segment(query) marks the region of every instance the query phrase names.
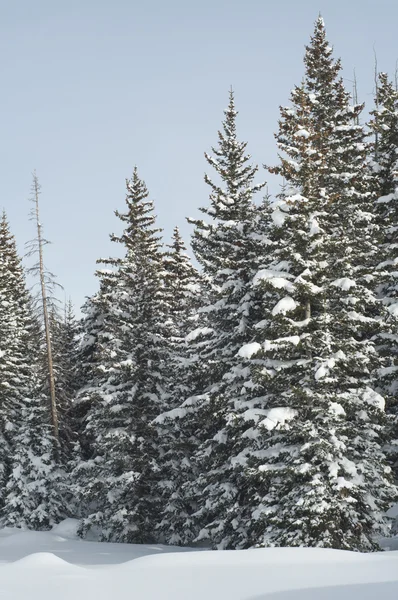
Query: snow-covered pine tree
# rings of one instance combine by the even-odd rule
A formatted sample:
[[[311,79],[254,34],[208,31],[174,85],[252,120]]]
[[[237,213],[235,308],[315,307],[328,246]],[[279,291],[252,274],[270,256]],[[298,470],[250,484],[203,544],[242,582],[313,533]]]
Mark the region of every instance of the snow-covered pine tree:
[[[169,369],[173,374],[166,406],[167,411],[156,418],[155,425],[158,430],[159,448],[159,484],[158,493],[161,499],[162,509],[162,518],[158,528],[159,538],[172,544],[180,543],[182,538],[179,529],[179,524],[186,511],[181,490],[187,479],[186,469],[189,465],[189,459],[194,449],[187,431],[181,429],[180,421],[170,417],[170,412],[177,408],[189,394],[192,375],[192,365],[195,361],[190,345],[186,340],[186,336],[203,321],[197,312],[203,301],[205,288],[203,279],[195,268],[186,252],[186,247],[177,227],[173,232],[172,244],[167,246],[168,250],[163,254],[164,280],[166,296],[168,303],[167,313],[170,326],[170,348],[172,352],[170,358]]]
[[[381,280],[379,294],[391,315],[392,321],[398,317],[398,285],[396,279],[396,264],[398,260],[398,248],[396,242],[396,234],[398,226],[398,92],[388,78],[387,73],[379,73],[375,102],[376,107],[371,113],[370,127],[375,137],[371,161],[376,200],[376,214],[380,229],[381,259],[379,266]],[[391,364],[382,370],[383,377],[381,381],[384,392],[391,397],[393,406],[397,404],[396,400],[398,388],[397,374],[398,368],[397,360],[398,356],[398,337],[396,332],[396,321],[392,332],[383,335],[382,350],[384,354],[390,358]]]
[[[54,443],[50,422],[50,407],[48,398],[42,393],[40,345],[42,341],[40,327],[34,315],[31,299],[26,287],[24,273],[16,248],[15,241],[10,232],[6,217],[3,213],[0,228],[0,371],[2,461],[1,510],[2,524],[33,529],[47,529],[66,515],[62,496],[63,474],[59,469],[54,458]],[[7,447],[10,453],[5,461],[3,455]]]
[[[13,440],[13,458],[10,476],[5,491],[5,504],[2,512],[4,525],[39,530],[47,530],[69,515],[67,498],[69,493],[65,472],[58,463],[58,458],[54,454],[54,441],[52,433],[52,425],[49,417],[48,396],[41,391],[42,383],[35,373],[31,384],[30,397],[26,397],[20,409],[19,422]]]
[[[13,453],[12,442],[16,428],[16,423],[23,399],[28,394],[30,373],[30,359],[26,352],[26,344],[29,326],[28,310],[29,300],[20,259],[18,255],[14,238],[10,231],[6,215],[4,211],[0,223],[0,405],[1,409],[0,416],[0,506],[3,506],[6,484],[10,471]]]
[[[378,78],[375,101],[375,108],[371,113],[370,127],[374,137],[370,163],[376,200],[376,216],[380,229],[380,261],[378,267],[380,278],[378,293],[390,315],[390,327],[379,336],[378,347],[381,354],[386,357],[386,363],[380,371],[379,385],[386,397],[387,404],[386,408],[390,424],[390,434],[386,448],[397,479],[398,461],[398,338],[397,332],[398,304],[398,287],[396,277],[396,265],[398,261],[398,247],[396,243],[396,233],[398,229],[398,92],[385,73],[380,73]]]
[[[191,323],[196,321],[198,317],[197,312],[199,305],[200,307],[203,290],[202,280],[199,273],[192,264],[191,260],[187,253],[187,249],[177,226],[173,232],[172,243],[167,246],[168,250],[163,255],[164,277],[166,290],[169,297],[169,312],[172,323],[172,335],[177,338],[184,338],[193,327]]]
[[[251,367],[258,395],[236,419],[251,422],[251,429],[245,432],[246,448],[232,458],[245,483],[244,500],[252,509],[239,545],[317,546],[368,551],[378,547],[372,535],[386,531],[385,510],[396,493],[383,451],[384,399],[374,391],[376,373],[381,362],[375,350],[373,337],[380,329],[384,311],[375,294],[377,243],[377,229],[372,211],[372,196],[366,160],[367,146],[363,127],[356,122],[363,106],[352,106],[339,75],[340,63],[333,60],[332,50],[327,41],[323,19],[319,18],[305,56],[306,75],[303,84],[292,91],[290,108],[282,108],[277,142],[282,153],[280,167],[271,170],[282,175],[286,183],[279,200],[276,236],[280,242],[271,265],[257,274],[255,282],[265,293],[262,322],[257,325],[264,333],[260,344],[241,348],[240,353]]]
[[[174,408],[180,404],[182,399],[186,397],[190,389],[189,381],[191,374],[189,366],[195,359],[192,355],[192,349],[186,339],[190,332],[201,324],[204,320],[199,311],[207,292],[207,286],[204,278],[192,264],[191,260],[187,254],[185,245],[177,227],[175,228],[171,245],[167,246],[168,250],[163,255],[163,278],[165,290],[165,298],[167,302],[166,310],[169,327],[168,331],[174,356],[174,369],[178,370],[174,378],[173,390],[168,401],[169,408]]]
[[[254,194],[263,188],[264,184],[252,184],[258,168],[249,164],[250,157],[246,153],[246,144],[238,140],[236,129],[236,115],[234,96],[231,91],[217,148],[213,148],[213,155],[205,155],[208,163],[217,173],[220,183],[216,183],[206,175],[205,180],[211,189],[210,206],[202,209],[208,219],[191,221],[195,226],[192,244],[197,260],[203,266],[203,274],[209,284],[209,295],[200,311],[205,317],[205,325],[195,329],[188,335],[193,359],[190,396],[180,406],[169,413],[168,418],[174,420],[182,438],[186,440],[193,455],[182,462],[186,482],[180,489],[180,512],[170,519],[172,536],[169,541],[188,545],[193,539],[206,538],[215,543],[237,495],[231,478],[230,448],[233,441],[225,440],[224,431],[234,403],[240,395],[246,381],[247,370],[241,369],[241,361],[237,355],[239,348],[252,339],[252,325],[259,320],[257,299],[250,284],[265,248],[264,238],[258,234],[259,209],[253,203]]]
[[[125,226],[121,236],[112,235],[111,239],[124,247],[124,258],[99,260],[108,267],[97,272],[100,282],[100,290],[95,299],[95,313],[101,316],[101,324],[96,333],[97,339],[95,353],[96,366],[93,384],[88,383],[83,393],[91,398],[91,405],[85,421],[84,435],[90,440],[90,454],[75,470],[75,478],[80,482],[80,497],[93,511],[82,521],[81,534],[85,535],[91,527],[99,527],[102,540],[133,542],[154,542],[155,527],[160,513],[159,499],[154,492],[157,485],[158,473],[157,459],[158,442],[152,421],[163,408],[167,395],[167,380],[173,375],[168,371],[169,345],[167,306],[163,281],[163,262],[159,232],[155,225],[152,202],[148,200],[147,188],[135,168],[132,179],[127,182],[126,213],[115,212]]]
[[[62,311],[58,311],[55,305],[50,312],[50,325],[53,353],[55,387],[59,420],[59,426],[61,453],[64,461],[68,461],[75,441],[74,426],[72,422],[72,402],[79,387],[78,346],[78,336],[79,330],[72,303],[69,299],[65,304]]]
[[[93,399],[97,388],[103,380],[103,373],[100,369],[101,361],[101,335],[105,328],[105,316],[108,307],[100,290],[94,295],[86,300],[81,310],[83,314],[81,321],[78,325],[80,341],[77,350],[77,390],[71,407],[71,419],[72,429],[76,437],[76,441],[73,447],[70,469],[72,473],[79,469],[81,462],[85,463],[93,454],[93,431],[88,426],[88,420],[93,404]],[[80,517],[87,513],[87,507],[80,500],[76,505],[76,515]],[[76,497],[81,496],[80,492],[84,487],[81,478],[75,478],[74,488]]]

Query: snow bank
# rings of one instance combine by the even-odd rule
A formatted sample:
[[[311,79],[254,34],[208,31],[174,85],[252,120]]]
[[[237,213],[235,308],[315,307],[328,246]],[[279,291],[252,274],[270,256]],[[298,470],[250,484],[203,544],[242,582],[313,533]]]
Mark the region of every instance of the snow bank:
[[[241,551],[185,551],[159,546],[101,544],[74,539],[76,523],[68,522],[48,533],[5,531],[0,532],[0,585],[2,597],[12,600],[68,600],[72,598],[90,600],[199,600],[364,600],[380,597],[384,600],[396,600],[398,596],[398,552],[363,554],[321,549],[265,549]]]
[[[78,521],[74,519],[67,519],[48,532],[24,531],[19,529],[5,528],[0,531],[0,563],[19,561],[33,555],[49,553],[57,558],[72,564],[85,566],[94,565],[100,565],[121,564],[143,556],[160,553],[172,552],[174,553],[184,551],[183,549],[174,546],[102,543],[95,541],[86,542],[81,540],[77,535]]]

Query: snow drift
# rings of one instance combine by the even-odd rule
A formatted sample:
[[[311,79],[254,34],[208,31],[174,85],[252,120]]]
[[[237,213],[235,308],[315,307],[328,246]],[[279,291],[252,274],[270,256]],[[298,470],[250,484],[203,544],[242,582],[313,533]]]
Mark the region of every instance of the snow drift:
[[[12,600],[110,600],[222,600],[352,600],[374,600],[374,596],[389,600],[396,600],[398,596],[398,552],[364,554],[322,549],[267,549],[240,551],[192,551],[169,547],[89,542],[78,540],[75,534],[75,522],[68,520],[49,533],[23,532],[7,529],[0,532],[0,596]]]

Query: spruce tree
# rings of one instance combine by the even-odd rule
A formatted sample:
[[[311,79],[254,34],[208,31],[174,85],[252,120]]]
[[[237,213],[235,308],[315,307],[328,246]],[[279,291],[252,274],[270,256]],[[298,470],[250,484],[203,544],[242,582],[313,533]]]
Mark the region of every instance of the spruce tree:
[[[247,144],[238,140],[236,129],[236,115],[234,95],[231,91],[217,148],[213,148],[213,155],[205,155],[209,165],[214,168],[219,178],[217,183],[206,174],[205,179],[211,190],[209,207],[201,209],[208,219],[191,221],[195,224],[192,246],[208,286],[208,293],[200,310],[204,320],[186,337],[190,344],[192,359],[189,397],[168,415],[189,450],[181,464],[186,481],[180,488],[180,509],[170,521],[172,534],[171,541],[184,544],[203,538],[215,540],[236,494],[231,478],[230,445],[225,442],[224,431],[230,417],[231,408],[238,399],[245,384],[247,372],[241,369],[241,362],[237,354],[240,347],[252,339],[254,323],[258,321],[258,295],[252,290],[251,281],[259,266],[258,262],[264,250],[264,241],[258,230],[259,210],[253,202],[253,197],[265,184],[253,184],[258,167],[251,166],[246,151]],[[205,525],[218,522],[213,526],[203,534]]]
[[[332,50],[327,41],[323,19],[319,18],[305,56],[306,75],[303,84],[293,90],[290,107],[282,108],[277,142],[282,152],[280,166],[270,170],[284,176],[285,185],[278,200],[278,216],[272,236],[278,243],[272,262],[255,277],[254,282],[264,293],[263,316],[257,328],[264,333],[255,346],[243,346],[239,353],[246,358],[256,386],[256,395],[230,424],[233,430],[241,423],[252,425],[245,433],[246,447],[233,456],[232,461],[241,477],[243,502],[250,506],[246,523],[239,523],[238,546],[319,546],[365,551],[377,548],[373,535],[388,531],[384,513],[396,493],[382,448],[384,440],[384,400],[375,390],[375,380],[381,361],[375,349],[374,337],[380,331],[385,315],[375,292],[378,229],[372,210],[372,188],[366,159],[367,149],[365,129],[357,122],[363,106],[352,106],[339,74],[341,62],[333,60]]]
[[[48,396],[41,391],[40,380],[34,378],[30,396],[25,398],[20,410],[18,427],[13,439],[13,457],[10,476],[5,491],[5,503],[3,511],[3,525],[38,530],[49,530],[68,515],[68,496],[69,492],[65,472],[59,465],[58,457],[54,456],[54,442],[52,426],[49,418],[48,401]]]
[[[174,544],[182,543],[183,535],[180,530],[180,524],[186,514],[186,509],[182,489],[187,480],[191,454],[195,450],[187,430],[181,427],[179,419],[172,418],[179,412],[179,405],[189,394],[195,356],[189,343],[186,339],[192,329],[198,327],[203,320],[197,311],[203,302],[205,291],[203,278],[193,266],[186,252],[186,247],[177,227],[173,234],[172,243],[163,255],[163,277],[167,302],[167,316],[169,324],[169,333],[170,355],[168,367],[173,376],[163,414],[159,415],[155,420],[159,443],[159,477],[158,492],[162,507],[162,518],[158,525],[159,540]]]
[[[26,348],[30,325],[29,316],[29,297],[26,289],[24,275],[20,259],[17,253],[15,240],[10,231],[6,215],[4,211],[0,224],[0,408],[0,506],[4,506],[5,488],[10,472],[13,453],[13,439],[15,435],[18,417],[23,399],[28,395],[30,374],[30,358],[26,352]]]
[[[125,253],[123,258],[100,260],[107,268],[97,272],[100,283],[100,290],[95,300],[96,313],[101,315],[101,326],[98,330],[95,354],[94,386],[87,385],[84,393],[89,396],[91,405],[85,421],[85,435],[91,440],[90,454],[74,472],[80,486],[80,497],[92,512],[82,521],[81,534],[85,535],[92,526],[100,527],[101,539],[110,541],[141,542],[153,542],[155,527],[160,512],[159,499],[154,492],[158,482],[157,447],[156,430],[152,424],[153,419],[161,411],[167,396],[169,346],[168,339],[168,323],[165,314],[166,301],[162,276],[163,269],[160,239],[147,189],[135,168],[131,181],[127,181],[126,213],[115,212],[125,227],[121,236],[111,235],[113,241],[122,244]]]
[[[202,279],[189,258],[184,241],[179,231],[178,227],[174,227],[172,242],[168,247],[168,251],[164,252],[163,256],[164,278],[165,285],[169,300],[169,312],[172,323],[172,334],[178,339],[182,339],[193,329],[195,321],[198,317],[197,310],[200,305],[203,291]]]
[[[0,226],[0,294],[2,298],[0,305],[0,349],[2,425],[2,500],[1,518],[4,525],[35,529],[47,529],[66,516],[62,489],[64,478],[56,463],[54,453],[54,441],[51,428],[49,399],[43,392],[43,382],[40,378],[42,337],[39,323],[35,317],[31,299],[26,288],[24,274],[13,237],[10,233],[6,218],[4,214]],[[10,453],[3,463],[5,447]]]
[[[398,338],[397,334],[398,302],[398,288],[396,278],[396,265],[398,258],[398,252],[395,240],[398,220],[398,92],[388,78],[387,73],[379,73],[375,102],[375,108],[371,113],[370,127],[374,137],[370,163],[373,179],[376,215],[380,230],[379,234],[380,256],[378,265],[379,277],[378,293],[389,314],[389,325],[378,337],[378,350],[387,359],[379,372],[380,376],[379,384],[386,397],[389,422],[389,437],[386,449],[397,479],[398,433]]]
[[[50,313],[50,327],[54,359],[54,373],[55,389],[59,419],[60,444],[63,461],[68,461],[75,441],[75,435],[72,414],[72,403],[79,386],[78,343],[78,325],[74,315],[73,305],[70,300],[64,305],[62,312],[53,307]]]
[[[371,164],[376,201],[375,208],[380,231],[379,236],[381,249],[379,266],[380,278],[379,295],[385,304],[393,322],[393,331],[384,333],[381,337],[381,350],[390,360],[390,364],[385,367],[382,372],[382,383],[383,389],[391,398],[392,409],[397,404],[396,399],[398,387],[397,378],[398,337],[395,333],[398,313],[398,288],[396,278],[396,263],[398,259],[398,250],[396,246],[395,238],[398,219],[398,92],[388,78],[386,73],[379,74],[375,101],[376,107],[371,114],[370,126],[375,138],[373,148]]]
[[[103,380],[103,373],[100,369],[101,361],[101,334],[105,327],[105,318],[106,308],[101,291],[86,300],[81,310],[83,315],[78,326],[80,340],[77,349],[77,390],[72,405],[70,419],[76,438],[73,448],[70,468],[72,472],[79,469],[81,463],[89,459],[93,451],[93,441],[94,433],[88,425],[88,421],[93,405],[93,398],[96,394],[96,390]],[[76,514],[80,517],[87,512],[87,508],[79,501],[76,505]],[[74,486],[76,497],[80,495],[82,484],[79,477]]]

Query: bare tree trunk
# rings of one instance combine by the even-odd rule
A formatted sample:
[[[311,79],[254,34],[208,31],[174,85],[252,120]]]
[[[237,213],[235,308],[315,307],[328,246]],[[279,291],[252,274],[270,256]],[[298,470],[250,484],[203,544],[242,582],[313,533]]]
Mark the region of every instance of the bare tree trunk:
[[[59,442],[59,429],[55,387],[55,383],[53,365],[53,357],[48,309],[47,294],[44,263],[43,256],[43,243],[42,228],[39,216],[39,198],[40,186],[36,174],[33,175],[33,185],[35,209],[35,219],[37,230],[37,249],[39,257],[39,273],[44,322],[47,354],[47,360],[50,395],[50,407],[52,428],[57,447]]]
[[[358,89],[357,82],[356,71],[354,68],[353,75],[354,79],[353,80],[353,102],[354,106],[358,105]],[[359,117],[357,114],[354,121],[356,125],[359,125]]]
[[[375,96],[375,106],[377,112],[378,109],[378,65],[377,56],[375,48],[373,48],[374,54],[374,74]],[[376,124],[375,133],[375,141],[374,152],[375,160],[377,161],[379,141],[379,137],[377,123],[377,114],[376,112],[375,120],[375,126]]]

